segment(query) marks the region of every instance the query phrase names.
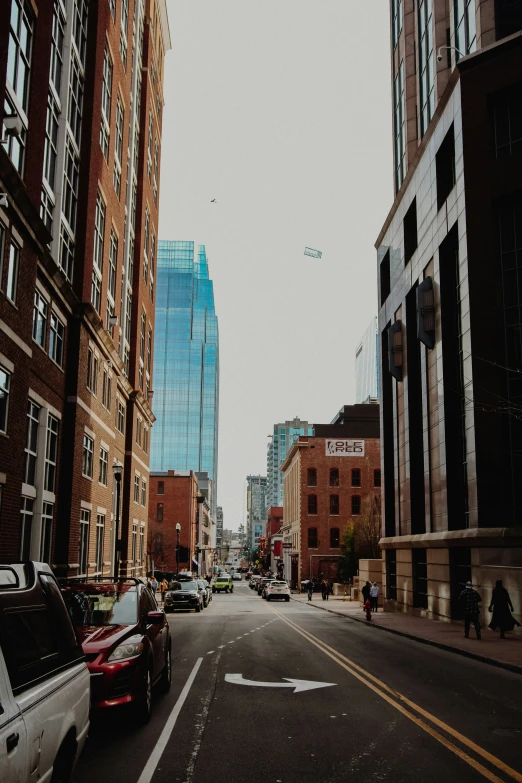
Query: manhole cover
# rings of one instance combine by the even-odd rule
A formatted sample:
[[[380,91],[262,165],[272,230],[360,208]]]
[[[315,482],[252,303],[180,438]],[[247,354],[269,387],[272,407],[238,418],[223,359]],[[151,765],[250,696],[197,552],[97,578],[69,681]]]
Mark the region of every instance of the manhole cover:
[[[517,737],[522,734],[522,728],[507,727],[495,728],[492,733],[499,736],[508,737]]]

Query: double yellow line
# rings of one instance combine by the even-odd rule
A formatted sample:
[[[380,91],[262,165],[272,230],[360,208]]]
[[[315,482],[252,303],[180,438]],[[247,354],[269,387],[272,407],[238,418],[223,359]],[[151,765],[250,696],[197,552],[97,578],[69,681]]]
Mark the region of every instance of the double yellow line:
[[[505,775],[511,780],[522,783],[522,774],[521,774],[438,718],[390,687],[373,675],[311,633],[305,630],[273,607],[269,606],[270,610],[295,631],[333,660],[353,676],[426,732],[487,779],[493,783],[506,783],[504,781],[452,741],[434,728],[434,725]]]

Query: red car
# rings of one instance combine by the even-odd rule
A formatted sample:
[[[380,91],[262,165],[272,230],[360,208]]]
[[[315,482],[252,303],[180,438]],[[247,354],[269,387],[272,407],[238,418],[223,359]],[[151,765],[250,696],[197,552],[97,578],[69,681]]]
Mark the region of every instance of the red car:
[[[167,692],[171,684],[171,642],[169,626],[165,613],[158,609],[154,596],[148,587],[137,579],[120,580],[104,579],[89,581],[68,580],[61,583],[62,593],[70,615],[82,644],[91,677],[91,709],[108,708],[119,705],[132,705],[137,721],[144,724],[150,720],[152,708],[152,687],[157,684],[163,692]]]

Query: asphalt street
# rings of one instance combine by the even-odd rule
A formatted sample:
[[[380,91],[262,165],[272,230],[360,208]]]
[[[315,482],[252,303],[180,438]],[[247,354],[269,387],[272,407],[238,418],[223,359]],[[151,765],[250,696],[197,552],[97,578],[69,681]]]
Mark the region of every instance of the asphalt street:
[[[75,773],[74,783],[91,783],[102,779],[115,783],[338,783],[350,780],[428,783],[482,781],[522,783],[522,680],[521,676],[396,636],[294,601],[265,603],[244,582],[235,584],[234,595],[218,594],[201,614],[179,613],[170,616],[173,647],[173,683],[169,695],[155,695],[153,717],[148,727],[134,728],[124,711],[93,717],[89,740]],[[320,687],[292,682],[288,679],[324,684]]]

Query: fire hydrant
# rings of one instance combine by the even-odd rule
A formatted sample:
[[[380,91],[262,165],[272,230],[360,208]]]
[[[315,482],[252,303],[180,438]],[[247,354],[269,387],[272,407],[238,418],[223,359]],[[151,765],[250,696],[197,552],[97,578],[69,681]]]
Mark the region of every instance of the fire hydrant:
[[[365,602],[363,607],[366,613],[366,618],[367,622],[372,620],[371,607],[371,603],[369,599],[368,598]]]

